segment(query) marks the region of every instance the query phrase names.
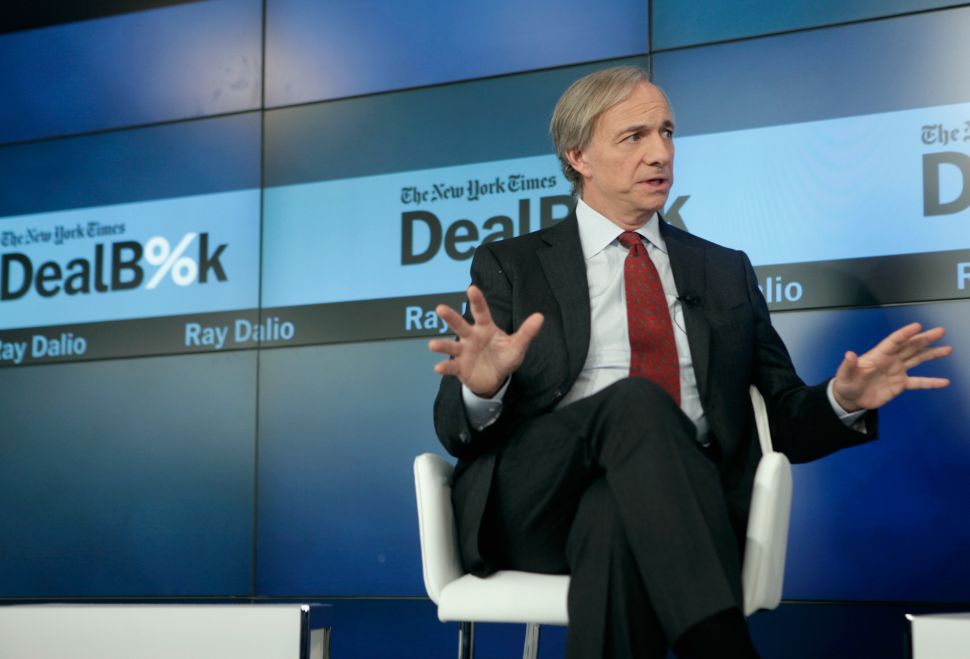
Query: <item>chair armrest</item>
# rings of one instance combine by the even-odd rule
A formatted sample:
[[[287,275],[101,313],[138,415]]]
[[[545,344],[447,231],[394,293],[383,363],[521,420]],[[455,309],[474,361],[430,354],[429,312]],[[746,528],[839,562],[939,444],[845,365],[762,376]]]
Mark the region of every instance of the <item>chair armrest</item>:
[[[763,456],[757,470],[752,494],[747,531],[742,576],[745,616],[750,615],[760,609],[775,609],[780,602],[783,586],[792,495],[792,480],[791,467],[787,457],[780,453],[774,452]]]
[[[464,574],[461,563],[451,498],[450,478],[453,472],[453,466],[441,457],[430,453],[425,453],[415,458],[414,471],[423,577],[426,590],[431,600],[437,604],[444,587]]]

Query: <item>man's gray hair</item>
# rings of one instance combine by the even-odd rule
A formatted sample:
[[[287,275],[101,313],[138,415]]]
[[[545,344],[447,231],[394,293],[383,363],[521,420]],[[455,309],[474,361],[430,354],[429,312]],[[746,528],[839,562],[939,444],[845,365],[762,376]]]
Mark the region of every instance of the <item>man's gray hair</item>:
[[[642,82],[651,82],[648,72],[641,68],[632,66],[619,66],[598,71],[577,80],[566,90],[557,103],[550,124],[551,137],[565,177],[572,183],[574,195],[582,194],[583,176],[571,166],[566,154],[570,150],[587,148],[591,142],[597,121],[605,111],[629,97],[636,85]]]

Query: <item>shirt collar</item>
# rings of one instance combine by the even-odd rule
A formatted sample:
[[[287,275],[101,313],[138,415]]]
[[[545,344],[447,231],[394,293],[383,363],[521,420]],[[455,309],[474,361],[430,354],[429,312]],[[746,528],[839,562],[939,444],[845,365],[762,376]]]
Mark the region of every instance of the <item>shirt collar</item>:
[[[603,250],[623,233],[623,229],[587,204],[580,198],[577,203],[576,212],[580,237],[584,258],[588,260]],[[660,233],[659,220],[658,214],[655,212],[643,226],[635,231],[666,254],[666,245]]]

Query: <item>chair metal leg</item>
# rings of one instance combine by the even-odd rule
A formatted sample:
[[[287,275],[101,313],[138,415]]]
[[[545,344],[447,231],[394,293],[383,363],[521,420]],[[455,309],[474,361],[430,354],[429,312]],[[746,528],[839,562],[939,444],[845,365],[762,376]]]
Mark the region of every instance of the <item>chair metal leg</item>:
[[[540,633],[540,625],[535,623],[528,623],[526,627],[525,642],[523,652],[523,659],[537,659],[539,647]]]
[[[473,622],[459,622],[459,636],[458,659],[474,659],[474,644],[475,628]]]

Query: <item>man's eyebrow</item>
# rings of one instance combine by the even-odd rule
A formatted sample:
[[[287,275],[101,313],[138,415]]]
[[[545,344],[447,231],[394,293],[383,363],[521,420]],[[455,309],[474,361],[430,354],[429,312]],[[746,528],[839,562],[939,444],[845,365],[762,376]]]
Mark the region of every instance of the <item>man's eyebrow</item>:
[[[617,137],[624,135],[633,134],[650,130],[651,126],[648,124],[639,124],[626,127],[617,132]],[[673,119],[665,119],[660,124],[660,128],[665,129],[673,129],[675,126]]]
[[[646,124],[639,124],[626,127],[622,129],[617,132],[617,136],[642,132],[648,129],[650,127]]]

